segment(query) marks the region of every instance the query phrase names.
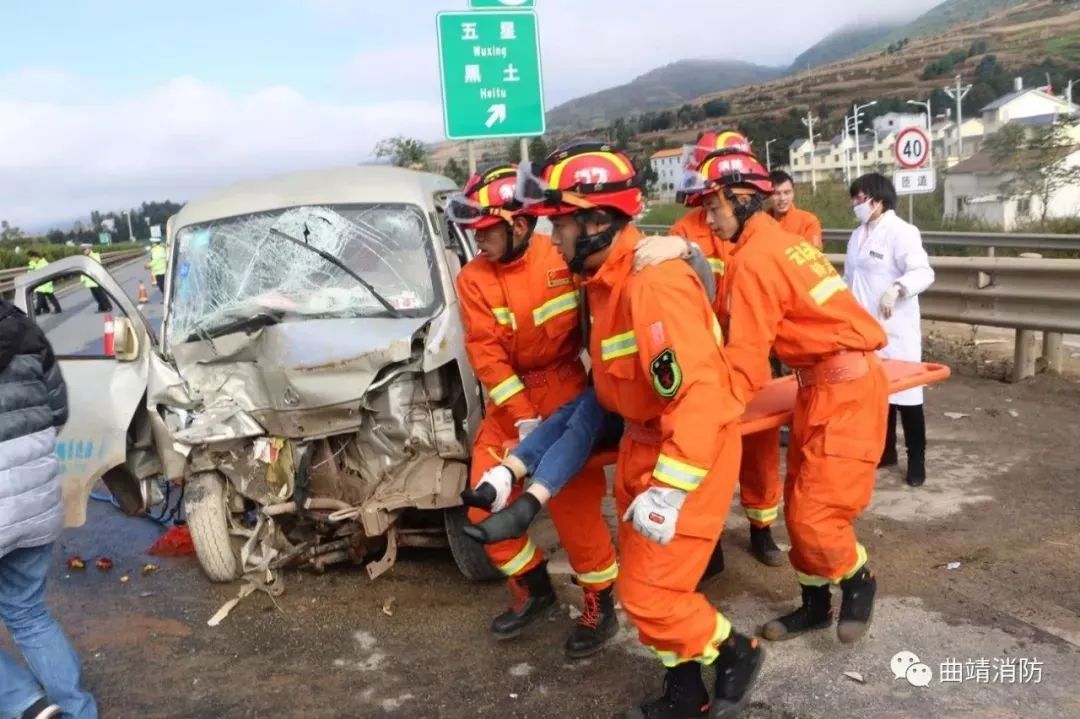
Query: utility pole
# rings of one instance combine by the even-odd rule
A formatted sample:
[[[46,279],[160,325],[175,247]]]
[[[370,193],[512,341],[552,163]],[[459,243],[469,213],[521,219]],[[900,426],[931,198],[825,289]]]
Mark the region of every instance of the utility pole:
[[[813,128],[818,119],[812,115],[812,111],[808,110],[807,116],[801,119],[802,123],[807,127],[810,146],[810,165],[812,185],[812,190],[815,194],[817,187],[816,180],[815,160],[816,152],[815,137]]]
[[[958,160],[963,161],[962,113],[962,101],[971,90],[972,85],[962,85],[962,80],[961,75],[957,74],[955,78],[956,83],[955,88],[951,87],[945,87],[944,90],[948,96],[956,101],[957,123]],[[946,167],[948,167],[947,160],[946,161]]]
[[[134,242],[135,238],[133,232],[131,219],[131,215],[129,210],[124,210],[123,213],[126,217],[129,233],[129,242]]]
[[[845,180],[846,185],[850,185],[852,181],[851,172],[851,161],[850,152],[847,143],[851,131],[852,123],[852,118],[846,115],[843,119],[844,124],[843,131],[843,153]]]
[[[767,169],[771,174],[771,159],[770,148],[771,144],[777,141],[776,139],[771,139],[766,142],[766,151]]]

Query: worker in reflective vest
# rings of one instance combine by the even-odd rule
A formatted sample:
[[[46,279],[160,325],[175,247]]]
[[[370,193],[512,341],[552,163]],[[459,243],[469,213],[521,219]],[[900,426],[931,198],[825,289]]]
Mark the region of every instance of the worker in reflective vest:
[[[88,275],[83,275],[81,280],[83,284],[90,292],[97,304],[97,313],[103,313],[112,311],[112,306],[111,301],[107,293],[92,279]],[[101,256],[99,252],[94,251],[92,245],[88,243],[83,243],[81,247],[83,254],[101,265]]]
[[[536,219],[518,213],[514,198],[516,167],[503,164],[471,177],[463,192],[451,198],[446,209],[449,220],[474,231],[480,254],[463,268],[456,281],[469,361],[490,399],[474,443],[471,459],[470,487],[477,487],[485,473],[506,457],[507,446],[517,442],[565,403],[581,394],[589,383],[582,361],[578,293],[569,269],[546,236],[534,233]],[[618,628],[612,590],[619,569],[610,532],[601,512],[601,501],[607,490],[602,467],[579,472],[548,507],[578,584],[584,591],[584,610],[566,643],[566,653],[575,659],[597,652]],[[556,601],[543,553],[526,535],[484,546],[494,565],[507,576],[514,601],[511,607],[493,620],[491,629],[497,638],[512,638],[544,614]],[[470,501],[469,518],[475,524],[490,516],[481,502]]]
[[[34,288],[35,296],[35,314],[48,314],[50,310],[50,303],[55,313],[61,313],[62,309],[55,295],[54,283],[50,281],[39,285]],[[37,250],[28,250],[28,271],[35,271],[46,267],[50,264]]]
[[[146,265],[150,272],[160,292],[164,295],[165,287],[165,278],[167,270],[167,252],[160,237],[151,237],[150,261]]]
[[[717,152],[700,165],[698,191],[717,235],[735,242],[727,291],[730,320],[726,353],[731,363],[733,392],[745,403],[772,378],[768,361],[770,349],[795,372],[798,383],[784,491],[785,518],[792,546],[789,556],[802,589],[801,607],[766,624],[762,634],[769,640],[783,639],[833,624],[830,584],[837,583],[843,592],[837,633],[842,643],[854,642],[866,633],[872,617],[876,581],[867,563],[867,551],[856,539],[852,522],[869,504],[886,431],[887,377],[875,351],[885,346],[886,336],[876,319],[866,312],[824,255],[803,238],[784,231],[762,208],[773,187],[764,167],[752,154]]]
[[[700,280],[685,262],[664,262],[634,273],[634,250],[644,237],[631,221],[642,209],[641,180],[629,158],[603,143],[580,143],[559,148],[541,163],[522,163],[516,189],[529,214],[552,216],[553,240],[572,271],[584,277],[589,350],[596,393],[601,405],[623,417],[627,425],[619,448],[614,489],[619,526],[620,572],[617,586],[620,602],[638,630],[639,640],[654,652],[667,669],[663,695],[633,710],[627,717],[734,717],[745,704],[765,655],[755,640],[734,631],[729,620],[696,588],[719,537],[734,488],[740,452],[738,422],[744,407],[731,393],[730,369],[722,351],[722,333]],[[716,677],[711,701],[701,675],[701,665],[712,665]]]

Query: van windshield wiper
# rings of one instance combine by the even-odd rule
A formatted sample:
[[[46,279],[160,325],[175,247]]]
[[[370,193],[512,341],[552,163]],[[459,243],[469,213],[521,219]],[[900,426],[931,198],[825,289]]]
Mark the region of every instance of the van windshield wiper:
[[[235,332],[243,331],[276,324],[280,322],[284,314],[280,312],[273,313],[265,311],[261,311],[255,315],[236,319],[208,330],[203,330],[192,335],[188,340],[201,339],[205,340],[226,335]]]
[[[338,258],[327,252],[298,239],[272,226],[270,231],[277,234],[295,244],[317,254],[352,277],[360,284],[395,318],[402,317],[401,313],[368,282],[346,265]],[[305,237],[309,234],[305,223]]]

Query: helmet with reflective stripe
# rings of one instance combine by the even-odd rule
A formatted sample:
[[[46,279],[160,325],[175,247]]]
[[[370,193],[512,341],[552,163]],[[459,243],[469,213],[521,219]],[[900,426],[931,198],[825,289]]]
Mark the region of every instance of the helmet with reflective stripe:
[[[521,207],[514,197],[515,182],[518,170],[514,164],[501,164],[485,170],[474,175],[467,181],[463,192],[453,195],[447,202],[446,214],[450,220],[469,229],[478,230],[494,226],[501,221],[511,222],[514,214]]]
[[[765,168],[752,153],[737,150],[719,150],[708,155],[699,165],[696,171],[688,173],[680,189],[687,205],[699,205],[704,196],[712,192],[723,191],[729,195],[746,194],[757,194],[770,195],[773,191],[773,185]]]
[[[631,159],[606,143],[580,142],[561,147],[553,152],[541,163],[524,163],[520,166],[516,192],[527,213],[537,215],[562,215],[590,209],[613,209],[629,217],[639,214],[644,206],[638,173]]]
[[[721,150],[739,150],[746,153],[752,153],[749,140],[742,134],[735,130],[719,130],[704,133],[696,143],[692,157],[692,161],[695,168],[711,153]]]

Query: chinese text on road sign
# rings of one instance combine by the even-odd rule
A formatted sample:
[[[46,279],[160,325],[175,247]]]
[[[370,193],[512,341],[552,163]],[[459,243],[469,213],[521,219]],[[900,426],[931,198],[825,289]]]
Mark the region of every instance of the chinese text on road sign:
[[[541,68],[536,14],[520,12],[441,12],[437,17],[443,96],[445,132],[448,139],[463,139],[541,135],[545,130]]]
[[[922,129],[915,127],[909,127],[902,130],[898,136],[894,148],[895,157],[899,166],[904,169],[914,169],[924,167],[930,155],[930,143],[926,134]]]
[[[894,175],[894,184],[898,195],[905,195],[931,193],[935,191],[935,172],[931,167],[913,170],[897,170]]]

